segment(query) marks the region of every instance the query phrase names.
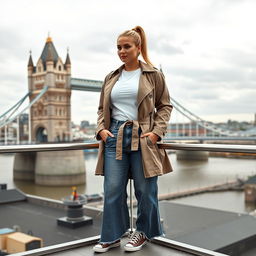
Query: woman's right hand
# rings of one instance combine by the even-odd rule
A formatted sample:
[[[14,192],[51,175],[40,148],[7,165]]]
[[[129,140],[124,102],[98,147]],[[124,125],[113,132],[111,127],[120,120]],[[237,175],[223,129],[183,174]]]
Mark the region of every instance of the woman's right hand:
[[[104,129],[100,131],[99,134],[103,141],[106,142],[107,137],[109,136],[114,137],[114,136],[109,130],[105,129]]]

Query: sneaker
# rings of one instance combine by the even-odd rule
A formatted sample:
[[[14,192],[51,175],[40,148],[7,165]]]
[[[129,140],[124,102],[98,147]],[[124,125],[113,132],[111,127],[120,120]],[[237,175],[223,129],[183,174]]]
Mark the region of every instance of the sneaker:
[[[120,246],[120,240],[118,240],[112,243],[99,243],[93,247],[93,251],[96,252],[107,252],[109,249],[114,248]]]
[[[145,235],[141,232],[135,231],[132,235],[129,242],[124,246],[125,251],[137,251],[141,249],[143,245],[145,245],[147,241],[147,239]]]

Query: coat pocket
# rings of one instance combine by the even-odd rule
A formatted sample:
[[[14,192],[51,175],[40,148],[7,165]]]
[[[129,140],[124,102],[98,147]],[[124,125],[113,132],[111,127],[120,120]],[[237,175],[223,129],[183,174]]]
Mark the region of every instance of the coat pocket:
[[[143,137],[145,138],[141,138],[140,143],[141,141],[141,149],[143,162],[143,166],[145,167],[144,171],[145,173],[145,177],[152,177],[156,175],[161,175],[162,173],[162,164],[160,159],[159,158],[159,154],[157,150],[157,145],[152,143],[147,137]]]
[[[149,137],[149,136],[146,137],[147,143],[147,145],[151,147],[155,146],[154,145],[150,138]]]

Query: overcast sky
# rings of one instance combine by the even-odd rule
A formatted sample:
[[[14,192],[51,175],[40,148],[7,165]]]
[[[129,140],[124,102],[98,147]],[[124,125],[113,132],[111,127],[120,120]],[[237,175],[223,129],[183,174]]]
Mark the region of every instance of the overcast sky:
[[[67,47],[69,47],[72,66],[72,77],[103,80],[106,74],[118,67],[122,64],[116,54],[116,38],[120,33],[137,25],[141,25],[147,33],[150,58],[157,68],[161,64],[164,71],[171,96],[191,111],[205,119],[214,122],[231,120],[248,121],[253,121],[256,110],[256,35],[255,31],[256,17],[256,0],[157,0],[131,1],[110,0],[106,1],[68,0],[1,0],[0,33],[0,87],[1,91],[0,106],[0,115],[28,92],[27,79],[27,65],[30,49],[35,65],[42,52],[49,30],[59,56],[65,61]],[[81,120],[88,120],[95,123],[99,93],[72,91],[72,120],[79,124]],[[173,123],[180,118],[173,115]]]

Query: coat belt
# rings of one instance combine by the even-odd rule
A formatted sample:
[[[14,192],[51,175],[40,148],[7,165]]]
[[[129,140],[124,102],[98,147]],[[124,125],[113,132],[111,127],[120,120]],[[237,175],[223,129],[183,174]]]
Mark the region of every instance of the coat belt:
[[[137,151],[139,147],[139,125],[145,123],[149,124],[148,123],[150,122],[140,122],[136,120],[128,120],[122,124],[119,128],[117,136],[116,151],[116,160],[122,160],[122,153],[123,135],[123,131],[125,126],[128,125],[133,125],[132,131],[131,150],[132,151]]]

